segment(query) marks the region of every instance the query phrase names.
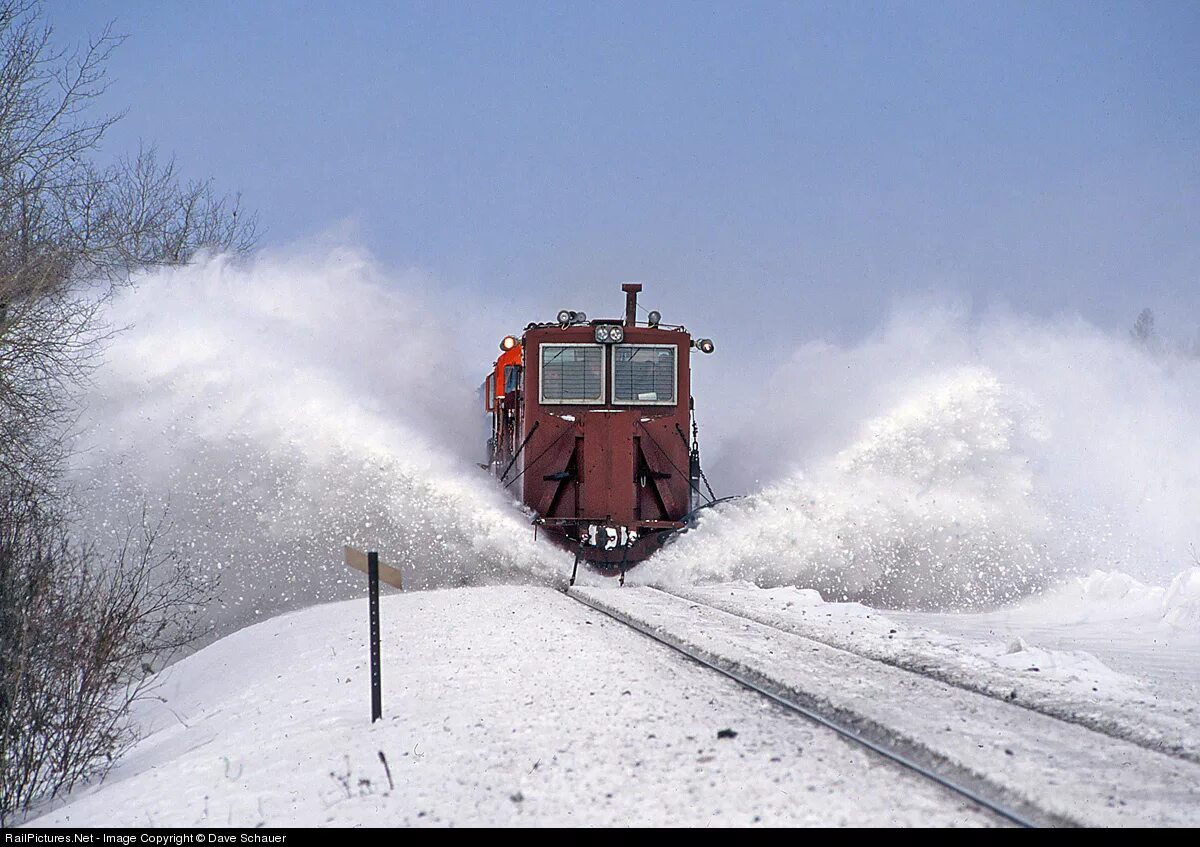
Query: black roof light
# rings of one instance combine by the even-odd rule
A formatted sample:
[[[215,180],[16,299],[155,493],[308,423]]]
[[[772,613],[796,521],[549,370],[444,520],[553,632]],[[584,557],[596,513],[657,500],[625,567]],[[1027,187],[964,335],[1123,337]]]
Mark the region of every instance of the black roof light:
[[[558,312],[557,317],[557,321],[560,326],[564,328],[579,323],[586,322],[587,318],[586,314],[581,311],[563,309]]]

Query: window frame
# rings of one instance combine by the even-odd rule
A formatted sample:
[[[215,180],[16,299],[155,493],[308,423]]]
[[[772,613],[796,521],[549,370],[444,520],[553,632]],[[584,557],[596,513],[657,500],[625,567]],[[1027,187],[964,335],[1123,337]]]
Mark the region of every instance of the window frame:
[[[679,401],[679,366],[680,354],[678,344],[622,342],[618,344],[610,345],[613,349],[612,362],[610,380],[611,401],[612,405],[631,406],[676,406]],[[617,360],[619,348],[663,348],[673,350],[673,381],[672,388],[673,400],[622,400],[618,398],[616,382],[617,374]]]
[[[508,364],[503,367],[503,382],[504,394],[502,395],[507,397],[509,393],[517,392],[521,390],[521,370],[522,366],[517,364]]]
[[[563,342],[548,342],[539,344],[538,351],[538,358],[539,370],[538,374],[539,404],[544,405],[593,405],[606,403],[606,386],[605,373],[607,366],[607,357],[604,349],[606,345],[594,342],[585,343]],[[545,393],[545,367],[546,363],[544,353],[547,348],[567,348],[576,347],[598,348],[600,352],[600,371],[599,398],[575,399],[562,399],[546,398]]]

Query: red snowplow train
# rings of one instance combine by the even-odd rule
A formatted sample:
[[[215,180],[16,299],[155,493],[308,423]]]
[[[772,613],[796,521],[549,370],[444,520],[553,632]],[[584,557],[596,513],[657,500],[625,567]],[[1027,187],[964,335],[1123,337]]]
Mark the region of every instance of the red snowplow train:
[[[529,323],[521,336],[507,336],[500,342],[501,353],[481,388],[491,425],[486,467],[536,515],[534,524],[600,573],[623,576],[630,566],[649,557],[672,532],[682,529],[693,510],[714,500],[701,469],[691,393],[691,351],[713,352],[710,339],[694,339],[683,326],[663,325],[659,312],[649,311],[645,321],[637,321],[639,284],[625,284],[625,318],[589,320],[583,312],[562,309],[553,323]]]

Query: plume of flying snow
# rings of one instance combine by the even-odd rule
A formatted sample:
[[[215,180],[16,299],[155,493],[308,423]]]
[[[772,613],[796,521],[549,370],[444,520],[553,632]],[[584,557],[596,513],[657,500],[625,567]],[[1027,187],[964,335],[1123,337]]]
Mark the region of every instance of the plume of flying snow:
[[[534,538],[528,517],[470,460],[481,458],[486,434],[473,386],[481,380],[460,361],[459,345],[442,320],[429,280],[414,273],[392,278],[356,249],[328,248],[283,254],[262,253],[244,261],[219,255],[187,267],[152,272],[118,294],[107,311],[110,324],[119,329],[85,399],[74,473],[81,485],[82,520],[93,533],[117,542],[146,506],[151,520],[166,511],[169,543],[194,565],[220,578],[221,608],[212,610],[214,621],[224,631],[268,614],[320,601],[361,595],[364,578],[342,564],[342,544],[380,550],[382,560],[401,568],[410,587],[423,588],[505,580],[553,580],[566,573],[563,553]]]
[[[900,311],[880,332],[858,344],[841,346],[823,342],[803,343],[739,408],[736,421],[720,420],[714,428],[732,434],[707,455],[717,456],[715,481],[746,485],[751,496],[702,512],[697,527],[654,557],[637,578],[663,583],[738,579],[819,589],[827,599],[853,599],[906,608],[978,608],[1013,599],[1070,576],[1114,568],[1163,585],[1187,565],[1189,547],[1200,539],[1200,359],[1140,347],[1125,334],[1104,332],[1080,320],[1034,321],[1001,314],[973,322],[959,309]]]
[[[1148,349],[1077,320],[1036,321],[1003,314],[972,321],[963,310],[924,307],[897,313],[880,331],[855,345],[807,341],[759,379],[747,379],[751,354],[729,349],[702,361],[707,381],[737,386],[739,400],[712,391],[697,398],[710,474],[719,489],[735,485],[751,496],[704,512],[697,526],[632,573],[633,578],[664,583],[740,579],[818,589],[825,597],[921,608],[976,608],[1010,600],[1093,570],[1122,571],[1148,584],[1165,584],[1182,569],[1189,544],[1200,544],[1200,360]],[[533,537],[528,516],[475,465],[487,436],[475,391],[481,362],[462,362],[463,337],[496,316],[471,316],[421,273],[387,274],[359,250],[329,246],[236,259],[216,256],[184,268],[155,271],[119,293],[107,308],[117,333],[84,403],[75,473],[82,486],[81,521],[116,544],[143,509],[169,514],[170,541],[193,565],[220,576],[223,605],[213,616],[223,630],[276,611],[361,593],[361,578],[341,564],[342,544],[377,548],[417,589],[503,580],[562,580],[569,556]]]

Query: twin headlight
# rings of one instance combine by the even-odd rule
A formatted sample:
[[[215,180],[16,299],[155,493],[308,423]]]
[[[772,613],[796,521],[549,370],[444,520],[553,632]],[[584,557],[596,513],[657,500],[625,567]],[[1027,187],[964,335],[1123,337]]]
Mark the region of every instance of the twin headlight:
[[[623,326],[619,324],[597,324],[595,327],[595,340],[599,343],[619,343],[623,341],[624,337],[624,333]]]

